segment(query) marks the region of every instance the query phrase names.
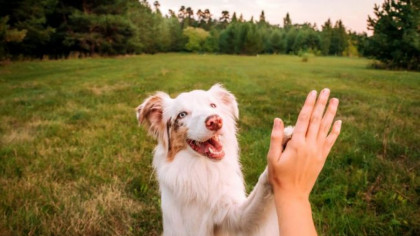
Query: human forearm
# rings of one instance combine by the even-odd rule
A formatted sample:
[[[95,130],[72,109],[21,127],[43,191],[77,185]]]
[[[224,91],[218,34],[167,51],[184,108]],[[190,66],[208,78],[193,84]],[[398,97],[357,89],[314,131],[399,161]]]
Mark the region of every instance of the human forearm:
[[[312,215],[311,206],[308,198],[303,196],[293,196],[280,193],[275,191],[276,209],[278,217],[279,227],[280,231],[280,235],[285,236],[289,236],[300,235],[304,236],[309,235],[317,235],[317,233],[313,222]]]
[[[328,155],[340,132],[341,126],[341,121],[336,121],[332,126],[339,102],[336,98],[331,98],[328,107],[324,114],[325,107],[328,101],[329,93],[329,89],[323,89],[317,100],[316,91],[310,92],[300,113],[291,139],[284,150],[282,145],[284,125],[280,119],[275,119],[271,136],[270,148],[267,155],[268,159],[269,178],[274,190],[280,231],[282,236],[286,235],[317,235],[312,218],[311,207],[309,201],[309,196],[318,176],[322,169]],[[329,131],[332,125],[331,133]]]

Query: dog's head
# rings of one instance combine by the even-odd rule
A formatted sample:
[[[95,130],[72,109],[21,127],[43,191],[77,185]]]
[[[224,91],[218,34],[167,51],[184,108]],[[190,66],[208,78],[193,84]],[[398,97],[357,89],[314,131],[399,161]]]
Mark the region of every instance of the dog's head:
[[[145,100],[141,105],[137,107],[137,117],[140,123],[148,129],[150,134],[158,140],[167,150],[168,159],[172,160],[179,151],[186,149],[199,155],[214,160],[221,160],[225,156],[224,145],[227,141],[227,134],[235,132],[235,122],[238,117],[238,109],[236,100],[234,96],[220,85],[216,84],[207,91],[197,90],[181,94],[172,100],[166,93],[159,92]]]

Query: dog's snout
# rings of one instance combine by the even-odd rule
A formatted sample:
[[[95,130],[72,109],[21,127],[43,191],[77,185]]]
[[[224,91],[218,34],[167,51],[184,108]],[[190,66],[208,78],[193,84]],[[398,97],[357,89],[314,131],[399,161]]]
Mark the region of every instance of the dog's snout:
[[[208,117],[205,122],[207,129],[211,130],[212,131],[216,131],[222,128],[223,122],[222,118],[220,116],[216,115],[212,115]]]

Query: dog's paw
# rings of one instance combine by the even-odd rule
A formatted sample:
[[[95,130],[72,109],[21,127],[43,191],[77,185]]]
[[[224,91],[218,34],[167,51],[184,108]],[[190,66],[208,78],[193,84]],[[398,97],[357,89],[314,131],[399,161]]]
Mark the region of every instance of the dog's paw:
[[[269,182],[268,177],[268,168],[266,167],[264,171],[259,177],[259,182],[263,183],[267,183]]]
[[[285,126],[283,140],[283,144],[282,144],[284,148],[286,147],[287,143],[292,137],[293,131],[294,131],[294,127],[292,126],[287,126],[286,128]]]

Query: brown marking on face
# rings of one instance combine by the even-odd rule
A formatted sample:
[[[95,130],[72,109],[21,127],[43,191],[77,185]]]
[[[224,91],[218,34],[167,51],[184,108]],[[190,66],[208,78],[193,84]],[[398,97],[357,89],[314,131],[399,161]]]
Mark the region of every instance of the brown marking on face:
[[[171,142],[170,135],[171,137],[170,132],[172,124],[171,122],[172,118],[170,118],[167,122],[166,129],[167,127],[168,141],[168,152],[171,151]]]
[[[173,161],[174,158],[177,153],[182,150],[186,148],[187,146],[186,139],[187,141],[187,131],[188,131],[187,127],[182,126],[182,125],[177,118],[172,126],[171,120],[172,119],[169,119],[167,124],[168,140],[168,161]]]
[[[183,123],[180,122],[178,118],[177,118],[174,123],[174,130],[177,131],[182,125],[183,127]]]

